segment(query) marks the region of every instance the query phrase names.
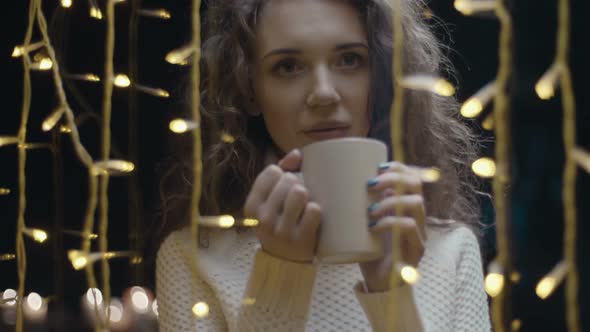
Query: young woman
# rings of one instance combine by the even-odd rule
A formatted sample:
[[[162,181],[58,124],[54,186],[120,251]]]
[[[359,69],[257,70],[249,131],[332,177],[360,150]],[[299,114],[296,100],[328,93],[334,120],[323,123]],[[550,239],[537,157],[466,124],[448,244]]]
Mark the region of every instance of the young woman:
[[[254,229],[210,230],[198,255],[193,251],[186,218],[177,221],[176,229],[163,241],[157,256],[157,291],[161,331],[417,331],[490,331],[490,325],[478,241],[473,231],[478,223],[476,196],[468,164],[476,155],[470,131],[457,118],[455,101],[424,92],[406,92],[405,142],[408,164],[440,168],[442,175],[440,182],[424,185],[406,164],[375,165],[375,177],[367,182],[367,191],[382,192],[382,199],[369,214],[371,231],[379,234],[387,247],[379,260],[361,264],[321,265],[313,261],[322,215],[321,206],[309,199],[308,192],[295,175],[302,158],[299,148],[318,140],[342,137],[374,137],[389,144],[389,111],[392,100],[391,58],[392,52],[391,17],[392,5],[390,0],[222,0],[209,2],[207,37],[202,48],[203,59],[202,106],[205,151],[201,215],[229,214],[259,219],[260,225]],[[446,68],[437,43],[421,18],[422,4],[419,0],[403,0],[402,9],[405,41],[404,60],[406,73],[438,74]],[[391,260],[389,247],[392,224],[400,226],[402,260],[417,267],[423,278],[415,285],[397,285],[396,312],[389,305]],[[190,310],[197,301],[209,305],[206,317],[198,317]],[[230,143],[219,138],[222,131],[236,138]],[[400,182],[405,192],[393,192]],[[395,327],[387,318],[396,314]],[[401,206],[404,215],[391,213]]]

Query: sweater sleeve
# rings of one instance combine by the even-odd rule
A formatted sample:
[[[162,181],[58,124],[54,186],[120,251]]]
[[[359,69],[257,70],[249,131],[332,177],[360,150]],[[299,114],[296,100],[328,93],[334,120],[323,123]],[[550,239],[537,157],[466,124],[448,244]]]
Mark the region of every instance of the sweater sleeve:
[[[378,332],[387,331],[406,332],[416,332],[423,331],[422,322],[414,301],[412,286],[406,284],[396,289],[397,293],[395,299],[395,312],[391,310],[392,305],[391,301],[392,291],[385,292],[371,293],[367,292],[363,282],[358,282],[355,287],[355,294],[368,319],[373,331]],[[389,318],[394,316],[397,318],[394,326]]]
[[[301,264],[279,259],[271,256],[259,249],[256,254],[246,289],[238,320],[240,331],[304,331],[308,315],[316,272],[315,266],[311,264]]]
[[[161,332],[196,331],[227,331],[226,323],[218,301],[209,286],[202,280],[192,273],[187,259],[183,256],[182,243],[173,232],[162,244],[158,252],[156,266],[156,288],[158,304],[159,326]],[[197,318],[192,312],[192,308],[196,302],[203,302],[208,305],[209,314],[202,318]]]
[[[481,258],[478,242],[474,234],[470,231],[466,230],[461,245],[456,274],[457,278],[457,284],[454,309],[455,311],[453,322],[453,331],[460,332],[466,331],[473,332],[487,332],[491,331],[489,312],[486,294],[484,288],[483,274]]]

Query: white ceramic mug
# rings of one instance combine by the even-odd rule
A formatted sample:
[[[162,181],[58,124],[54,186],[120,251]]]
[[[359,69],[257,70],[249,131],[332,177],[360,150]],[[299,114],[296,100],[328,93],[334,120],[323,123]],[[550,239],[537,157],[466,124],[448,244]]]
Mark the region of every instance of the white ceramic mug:
[[[308,145],[302,148],[303,160],[301,169],[305,186],[310,192],[311,199],[319,204],[322,209],[323,218],[320,230],[317,257],[320,262],[332,264],[353,263],[374,260],[382,255],[382,246],[376,235],[369,233],[368,206],[377,201],[377,197],[370,197],[367,188],[367,181],[377,175],[378,165],[387,161],[387,148],[385,144],[377,140],[364,138],[343,138],[320,141]]]

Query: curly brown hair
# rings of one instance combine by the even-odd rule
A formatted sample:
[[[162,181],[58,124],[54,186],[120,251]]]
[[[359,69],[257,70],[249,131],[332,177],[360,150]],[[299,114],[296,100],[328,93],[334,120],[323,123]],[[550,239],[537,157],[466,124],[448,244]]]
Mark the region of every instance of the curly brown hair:
[[[266,153],[273,145],[262,118],[247,115],[248,98],[252,93],[249,73],[254,53],[253,49],[257,19],[268,0],[219,0],[210,2],[204,28],[206,35],[202,48],[201,104],[204,151],[202,186],[201,215],[231,214],[240,215],[244,201],[254,180],[263,167]],[[406,161],[413,165],[439,168],[443,176],[439,182],[425,186],[425,201],[429,216],[444,219],[453,219],[470,226],[477,225],[480,218],[475,177],[468,167],[478,155],[474,134],[458,115],[456,99],[444,98],[428,92],[406,91],[404,142],[407,152]],[[392,66],[392,0],[347,0],[357,11],[368,37],[371,67],[370,126],[369,137],[378,139],[390,146],[389,110],[393,99]],[[439,75],[452,75],[450,63],[442,54],[442,48],[422,15],[424,4],[421,0],[402,1],[404,36],[404,66],[406,74],[421,73]],[[189,223],[186,217],[165,228],[173,229]],[[236,141],[229,143],[220,138],[223,132],[232,135]],[[185,161],[189,164],[189,156]]]

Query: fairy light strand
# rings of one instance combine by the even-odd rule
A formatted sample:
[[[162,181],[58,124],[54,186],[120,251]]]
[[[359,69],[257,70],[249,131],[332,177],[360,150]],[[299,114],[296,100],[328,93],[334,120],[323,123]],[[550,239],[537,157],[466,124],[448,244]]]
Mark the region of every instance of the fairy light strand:
[[[509,196],[508,183],[510,179],[510,154],[509,150],[510,140],[509,97],[507,91],[508,83],[512,69],[512,20],[504,0],[498,0],[495,12],[500,22],[499,59],[499,66],[496,81],[496,94],[494,100],[494,115],[496,146],[495,152],[496,166],[496,173],[493,180],[493,191],[496,210],[496,239],[497,255],[496,259],[502,272],[508,275],[511,271],[509,233]],[[509,279],[506,279],[502,290],[496,297],[492,298],[492,318],[496,331],[502,332],[507,328],[506,309],[509,298],[510,286]]]
[[[16,332],[23,332],[23,302],[25,286],[27,262],[26,251],[24,241],[26,198],[26,150],[25,145],[26,141],[27,127],[29,117],[32,98],[30,71],[31,70],[28,56],[23,56],[23,86],[22,109],[20,127],[18,133],[18,199],[17,226],[16,237],[16,250],[18,281],[17,302]],[[28,23],[23,46],[26,49],[31,41],[36,12],[41,6],[40,0],[32,0],[29,4]]]
[[[559,0],[556,62],[561,68],[560,80],[563,108],[563,135],[565,154],[565,162],[562,193],[563,197],[564,228],[564,258],[568,268],[566,280],[566,319],[568,331],[576,332],[581,331],[578,304],[578,273],[576,261],[576,239],[577,223],[576,192],[575,184],[577,172],[576,162],[572,156],[576,145],[575,100],[571,75],[568,58],[570,50],[570,0]]]

